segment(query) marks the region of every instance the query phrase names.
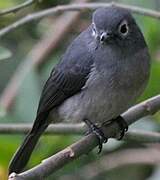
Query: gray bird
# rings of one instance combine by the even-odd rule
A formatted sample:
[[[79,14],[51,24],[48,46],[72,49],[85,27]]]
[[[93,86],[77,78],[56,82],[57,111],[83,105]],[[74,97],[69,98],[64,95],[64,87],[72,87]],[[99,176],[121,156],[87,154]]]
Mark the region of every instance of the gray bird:
[[[106,141],[102,131],[98,128],[101,124],[115,120],[118,122],[122,130],[122,136],[127,129],[127,125],[120,115],[122,113],[132,106],[145,88],[148,81],[150,69],[150,59],[147,46],[140,30],[131,14],[125,9],[114,7],[109,7],[107,8],[99,8],[93,13],[92,24],[75,39],[67,49],[61,60],[53,69],[43,89],[39,104],[35,121],[31,130],[18,150],[11,161],[9,168],[9,173],[14,172],[18,173],[23,170],[28,161],[33,150],[40,136],[48,126],[50,122],[48,117],[51,113],[54,118],[53,122],[62,121],[66,122],[69,120],[73,122],[84,122],[88,125],[92,132],[96,134],[100,141],[100,151],[102,147],[102,143]]]

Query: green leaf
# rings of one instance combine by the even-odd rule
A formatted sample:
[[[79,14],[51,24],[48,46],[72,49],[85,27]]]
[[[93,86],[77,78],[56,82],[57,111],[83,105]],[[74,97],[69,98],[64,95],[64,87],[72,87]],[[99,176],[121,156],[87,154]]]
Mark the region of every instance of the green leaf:
[[[6,48],[5,48],[1,46],[0,47],[0,60],[2,60],[10,58],[12,55],[11,51]]]
[[[139,100],[140,101],[142,101],[146,99],[159,94],[160,92],[159,80],[160,74],[160,63],[157,61],[152,61],[151,71],[150,78],[148,85],[145,91]]]
[[[5,107],[4,109],[1,105],[0,107],[0,118],[5,116],[6,114],[6,112]]]

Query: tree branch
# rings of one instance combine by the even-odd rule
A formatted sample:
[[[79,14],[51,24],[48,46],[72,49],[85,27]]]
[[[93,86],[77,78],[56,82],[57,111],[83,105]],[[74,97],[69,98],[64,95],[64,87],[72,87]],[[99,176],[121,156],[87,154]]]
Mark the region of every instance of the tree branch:
[[[51,124],[44,133],[44,135],[83,135],[87,130],[87,128],[85,124],[84,123],[74,124],[63,123],[59,123],[57,124]],[[140,130],[131,130],[127,132],[124,137],[123,140],[130,141],[135,141],[143,143],[156,143],[160,142],[160,134],[159,132],[155,132]],[[26,123],[12,124],[14,123],[4,124],[0,123],[0,134],[22,134],[26,134],[31,130],[32,126],[32,124]]]
[[[32,21],[40,19],[44,17],[45,17],[56,14],[57,13],[65,11],[86,10],[92,10],[101,7],[105,7],[114,6],[123,8],[128,10],[134,13],[137,13],[143,15],[149,16],[155,18],[160,19],[160,12],[144,8],[139,8],[141,7],[127,5],[119,3],[113,2],[111,3],[89,3],[79,4],[63,5],[51,8],[28,15],[15,22],[4,28],[0,30],[0,37],[21,26]]]
[[[37,1],[38,0],[28,0],[23,3],[14,7],[8,9],[2,10],[0,12],[0,16],[5,15],[11,13],[15,13],[20,10],[22,10],[22,9],[27,7],[31,5]]]
[[[159,153],[160,155],[160,150],[153,148],[141,148],[137,149],[134,149],[122,150],[119,152],[110,153],[109,155],[102,156],[100,159],[95,162],[90,163],[81,168],[78,172],[70,175],[65,175],[57,179],[60,180],[69,180],[73,179],[80,180],[85,179],[85,177],[89,177],[86,179],[89,180],[95,179],[101,174],[105,172],[125,165],[132,164],[142,164],[155,165],[160,163],[160,158]]]
[[[63,150],[52,156],[47,159],[43,160],[42,163],[29,170],[19,174],[12,173],[9,178],[9,180],[15,180],[36,179],[43,179],[53,173],[57,170],[61,168],[66,164],[79,157],[84,154],[86,154],[89,152],[98,145],[98,141],[97,137],[93,134],[89,134],[88,136],[82,138],[82,139]],[[145,117],[143,116],[149,115],[155,113],[159,110],[160,110],[160,95],[158,95],[145,101],[131,108],[126,112],[122,114],[128,125],[132,124],[140,118]],[[114,122],[107,126],[103,126],[102,129],[106,137],[110,138],[111,137],[117,137],[117,132],[121,131],[120,130],[119,127],[116,122]]]
[[[51,124],[47,129],[44,134],[60,134],[58,135],[67,134],[73,134],[82,135],[87,129],[84,123],[73,124],[63,123],[58,123],[56,124]],[[0,123],[0,134],[26,134],[31,130],[32,126],[32,124],[30,123],[26,123],[12,124],[14,123],[4,124]]]

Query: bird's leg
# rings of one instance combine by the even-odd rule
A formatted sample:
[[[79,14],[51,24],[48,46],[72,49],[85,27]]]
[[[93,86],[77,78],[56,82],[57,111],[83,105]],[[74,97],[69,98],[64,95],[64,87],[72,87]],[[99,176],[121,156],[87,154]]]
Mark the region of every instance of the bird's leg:
[[[119,140],[121,140],[124,136],[125,132],[129,131],[128,130],[128,125],[122,116],[118,116],[117,118],[109,120],[109,121],[104,122],[104,125],[107,126],[109,124],[114,122],[115,120],[116,122],[119,126],[121,131],[120,130],[120,135],[118,139]]]
[[[102,130],[94,124],[94,123],[87,119],[84,119],[84,121],[88,127],[89,129],[89,133],[86,134],[93,133],[94,133],[98,139],[99,143],[99,149],[98,154],[102,151],[103,145],[103,143],[106,143],[108,139],[106,138]]]

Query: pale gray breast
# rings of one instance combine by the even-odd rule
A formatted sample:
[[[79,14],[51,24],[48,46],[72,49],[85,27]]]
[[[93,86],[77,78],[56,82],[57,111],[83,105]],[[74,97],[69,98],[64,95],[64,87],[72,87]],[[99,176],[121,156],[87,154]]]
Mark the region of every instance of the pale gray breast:
[[[137,55],[133,56],[137,58],[136,60],[130,59],[125,62],[128,64],[124,64],[125,60],[123,60],[123,64],[119,64],[117,63],[111,71],[107,70],[105,74],[97,71],[95,64],[94,64],[90,73],[89,78],[86,83],[81,92],[75,95],[68,99],[57,109],[58,119],[65,121],[69,121],[76,122],[81,121],[85,118],[87,118],[94,122],[100,123],[111,119],[116,117],[126,110],[132,105],[134,104],[137,98],[143,91],[146,85],[148,78],[148,71],[148,67],[149,69],[148,60],[145,56],[146,62],[141,59],[137,59],[140,57]],[[144,66],[148,66],[146,69]]]

